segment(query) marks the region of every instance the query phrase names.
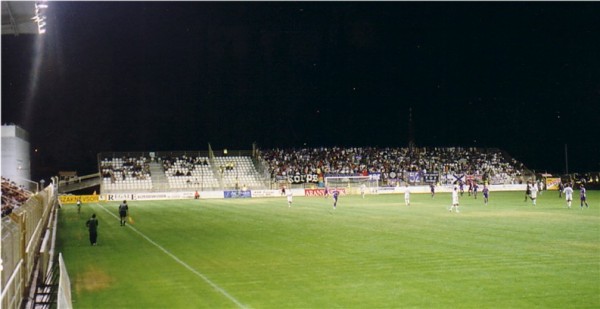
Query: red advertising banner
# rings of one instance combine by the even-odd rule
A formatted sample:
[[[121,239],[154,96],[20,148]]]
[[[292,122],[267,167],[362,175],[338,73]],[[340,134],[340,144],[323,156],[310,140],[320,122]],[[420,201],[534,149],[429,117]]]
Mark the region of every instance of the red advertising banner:
[[[466,175],[466,180],[468,181],[472,181],[474,180],[478,182],[478,183],[482,181],[482,179],[483,175]]]
[[[325,194],[325,189],[305,189],[305,196],[319,196],[323,197]],[[337,189],[340,193],[344,194],[346,193],[345,188],[341,188]],[[333,191],[332,189],[329,189],[329,195],[331,195]]]

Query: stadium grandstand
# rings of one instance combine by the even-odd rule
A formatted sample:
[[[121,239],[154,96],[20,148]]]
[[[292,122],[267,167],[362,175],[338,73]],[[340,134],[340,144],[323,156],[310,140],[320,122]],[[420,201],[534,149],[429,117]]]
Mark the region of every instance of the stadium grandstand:
[[[324,178],[338,176],[375,176],[383,186],[394,186],[406,183],[413,185],[423,185],[433,182],[437,184],[450,184],[459,180],[473,180],[493,184],[520,184],[532,174],[524,165],[500,150],[456,147],[442,148],[410,148],[330,147],[291,149],[261,149],[228,151],[227,155],[216,155],[209,146],[209,151],[151,152],[98,153],[99,173],[81,177],[70,177],[60,181],[60,192],[72,192],[97,185],[101,194],[109,194],[139,192],[163,192],[271,189],[286,185],[299,188],[314,187],[324,187]]]
[[[561,179],[546,173],[535,173],[504,151],[496,148],[448,147],[379,148],[375,147],[328,147],[285,149],[259,149],[254,144],[252,150],[231,150],[213,151],[209,144],[207,151],[139,152],[98,153],[99,173],[60,181],[59,192],[66,193],[93,187],[102,195],[142,193],[176,193],[188,199],[196,192],[221,192],[229,190],[265,190],[278,189],[284,186],[291,188],[323,188],[328,177],[367,177],[377,180],[378,186],[384,187],[415,186],[450,186],[459,182],[467,183],[472,182],[491,185],[521,185],[532,179]],[[570,175],[562,178],[571,179],[589,178],[593,183],[594,177]]]

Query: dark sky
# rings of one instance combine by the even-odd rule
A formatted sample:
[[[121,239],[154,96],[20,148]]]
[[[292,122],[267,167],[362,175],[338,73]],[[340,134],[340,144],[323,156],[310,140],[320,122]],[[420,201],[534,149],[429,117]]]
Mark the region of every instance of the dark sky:
[[[97,152],[115,151],[207,150],[209,142],[214,149],[250,149],[253,141],[263,148],[317,146],[408,146],[408,110],[412,107],[417,146],[469,146],[502,148],[534,170],[565,171],[565,144],[568,144],[569,171],[600,171],[600,2],[328,2],[50,2],[48,32],[42,36],[2,36],[2,123],[16,123],[29,131],[33,150],[32,159],[33,178],[54,175],[60,170],[77,170],[82,174],[97,171],[96,158]]]

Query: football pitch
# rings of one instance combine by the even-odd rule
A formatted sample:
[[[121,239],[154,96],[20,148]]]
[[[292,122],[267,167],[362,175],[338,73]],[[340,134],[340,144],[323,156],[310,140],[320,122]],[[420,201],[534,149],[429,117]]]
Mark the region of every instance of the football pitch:
[[[133,224],[120,227],[117,210],[119,201],[84,205],[79,215],[74,205],[64,205],[59,214],[58,249],[63,255],[71,281],[74,308],[600,308],[600,191],[588,191],[589,208],[580,210],[577,191],[571,209],[567,209],[565,200],[553,191],[542,193],[535,208],[530,201],[524,203],[524,192],[491,192],[489,205],[485,206],[481,195],[476,199],[465,194],[460,201],[460,213],[450,213],[451,194],[412,194],[410,207],[404,206],[404,195],[340,196],[337,209],[333,210],[331,197],[295,197],[289,209],[285,198],[148,201],[128,201]],[[94,213],[99,217],[98,246],[90,246],[85,222]]]

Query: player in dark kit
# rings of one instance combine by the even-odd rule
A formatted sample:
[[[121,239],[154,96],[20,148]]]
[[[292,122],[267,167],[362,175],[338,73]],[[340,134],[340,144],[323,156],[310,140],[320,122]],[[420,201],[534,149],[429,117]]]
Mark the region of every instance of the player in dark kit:
[[[564,190],[564,186],[562,182],[563,181],[559,182],[559,198],[562,198],[562,194]]]
[[[336,187],[336,190],[335,188],[332,194],[334,202],[333,207],[333,209],[336,209],[337,202],[338,200],[339,192]]]
[[[527,202],[528,198],[532,197],[531,196],[531,189],[530,182],[527,182],[526,190],[525,195],[525,200],[523,201]]]
[[[488,203],[489,195],[489,191],[488,187],[484,184],[484,186],[482,190],[482,191],[484,198],[484,204],[487,205]]]
[[[126,200],[124,200],[119,206],[120,224],[122,226],[124,226],[126,223],[126,219],[128,212],[128,206]]]
[[[435,186],[433,183],[431,184],[430,185],[431,198],[434,198],[435,192]]]
[[[580,187],[580,206],[582,210],[585,203],[586,208],[589,208],[589,206],[586,199],[587,198],[586,194],[586,190],[583,184],[581,184]]]

